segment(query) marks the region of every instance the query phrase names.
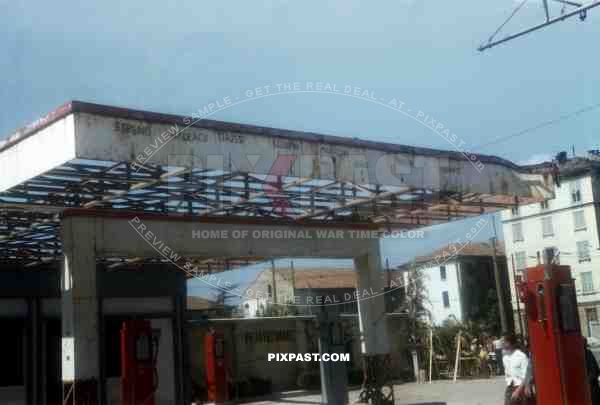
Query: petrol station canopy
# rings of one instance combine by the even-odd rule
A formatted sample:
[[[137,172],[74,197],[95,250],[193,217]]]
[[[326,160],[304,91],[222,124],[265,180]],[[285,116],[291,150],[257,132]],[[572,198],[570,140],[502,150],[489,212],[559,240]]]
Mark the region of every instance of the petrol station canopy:
[[[534,173],[498,157],[369,141],[351,138],[215,121],[196,116],[180,116],[72,101],[16,132],[0,144],[0,262],[33,265],[61,260],[60,215],[65,209],[81,209],[104,214],[137,212],[222,223],[320,225],[377,229],[412,229],[480,215],[513,206],[552,198],[552,178]],[[200,258],[200,263],[219,271],[265,258]],[[118,265],[132,258],[101,258],[110,265]]]

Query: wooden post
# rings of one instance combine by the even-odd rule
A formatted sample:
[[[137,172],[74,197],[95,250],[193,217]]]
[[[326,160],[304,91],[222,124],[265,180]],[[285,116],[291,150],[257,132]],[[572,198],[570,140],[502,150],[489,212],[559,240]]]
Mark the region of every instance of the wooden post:
[[[504,287],[498,265],[497,254],[497,236],[496,231],[495,216],[492,216],[492,220],[494,235],[492,239],[493,253],[492,259],[495,283],[498,303],[498,308],[500,317],[502,334],[505,334],[513,330],[508,324],[508,318],[506,310],[507,305],[505,299]]]
[[[431,385],[432,381],[432,374],[433,354],[433,330],[434,329],[430,328],[430,346],[429,365],[429,382]]]
[[[413,371],[415,379],[415,380],[418,384],[420,382],[419,367],[418,358],[418,354],[416,350],[413,350],[411,354],[412,354],[413,367]]]
[[[457,345],[455,363],[453,380],[454,384],[457,380],[457,377],[459,365],[460,358],[461,340],[461,331],[459,331],[457,339]]]

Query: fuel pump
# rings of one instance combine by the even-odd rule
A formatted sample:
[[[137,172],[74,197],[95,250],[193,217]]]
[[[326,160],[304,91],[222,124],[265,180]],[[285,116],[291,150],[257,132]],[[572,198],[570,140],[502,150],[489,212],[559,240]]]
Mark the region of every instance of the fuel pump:
[[[210,328],[209,332],[205,335],[204,343],[205,353],[206,377],[208,401],[216,404],[226,402],[228,399],[227,374],[227,369],[225,353],[225,340],[223,332]]]
[[[580,329],[574,283],[568,266],[547,265],[525,269],[524,279],[519,285],[519,296],[525,305],[530,345],[533,363],[533,373],[536,389],[537,404],[550,405],[591,405],[590,393],[586,375],[584,344]]]
[[[158,387],[158,375],[156,367],[160,337],[160,330],[153,330],[149,320],[128,320],[123,323],[121,331],[121,363],[122,367],[121,384],[121,405],[155,405],[155,393]]]

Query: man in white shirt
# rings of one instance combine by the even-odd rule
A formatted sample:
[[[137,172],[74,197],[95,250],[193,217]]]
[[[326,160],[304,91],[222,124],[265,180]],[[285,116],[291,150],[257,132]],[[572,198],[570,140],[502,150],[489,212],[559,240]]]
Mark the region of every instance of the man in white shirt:
[[[530,382],[531,376],[531,372],[529,368],[529,359],[525,353],[518,349],[517,340],[514,335],[509,335],[504,337],[504,355],[502,359],[505,372],[506,387],[505,396],[505,405],[518,405],[526,403],[526,398],[525,391]]]
[[[503,341],[502,337],[497,339],[493,340],[493,346],[499,374],[504,374],[503,361],[502,363],[503,351]]]

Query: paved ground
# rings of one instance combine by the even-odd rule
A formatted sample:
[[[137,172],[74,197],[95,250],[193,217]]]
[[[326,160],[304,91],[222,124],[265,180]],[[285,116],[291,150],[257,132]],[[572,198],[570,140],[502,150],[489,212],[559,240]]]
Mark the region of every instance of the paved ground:
[[[460,381],[455,384],[448,381],[433,382],[432,384],[404,384],[395,386],[395,405],[503,405],[503,399],[504,385],[502,377],[493,379]],[[279,398],[271,400],[266,400],[250,403],[254,405],[313,405],[320,404],[320,394],[307,394],[303,392],[290,392],[281,394]],[[358,391],[350,391],[350,402],[354,403],[358,396]]]

